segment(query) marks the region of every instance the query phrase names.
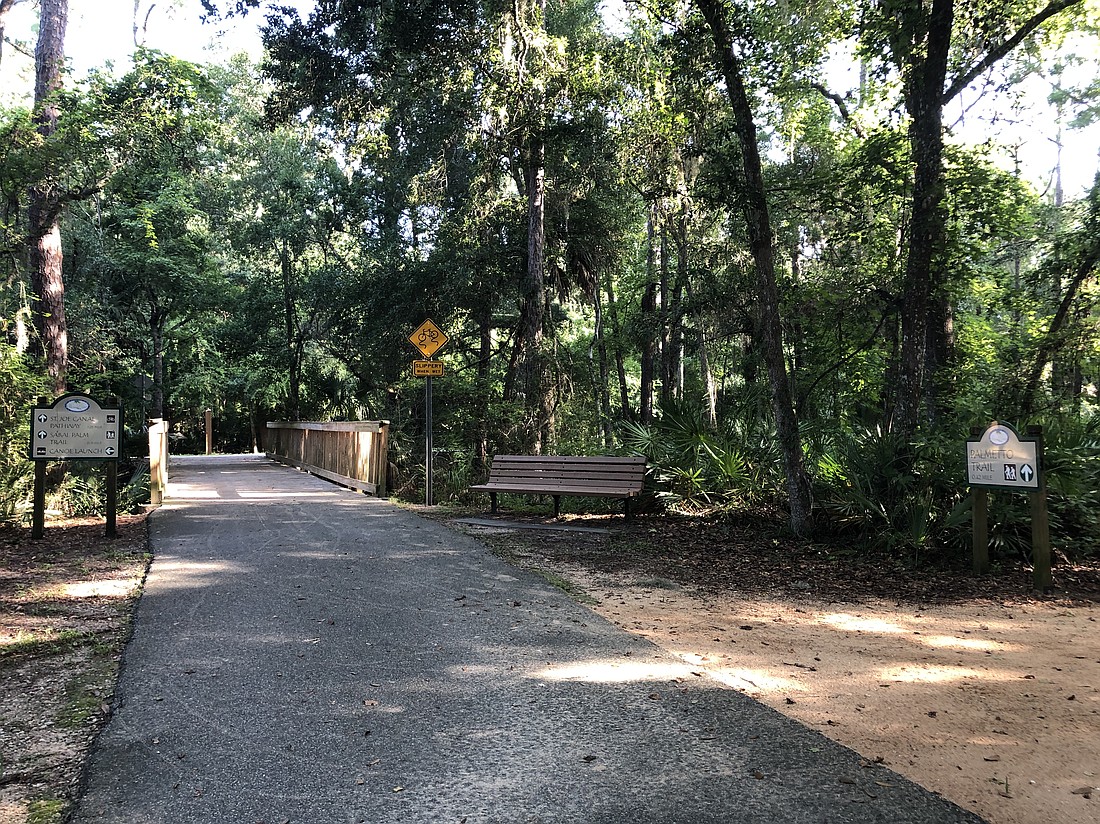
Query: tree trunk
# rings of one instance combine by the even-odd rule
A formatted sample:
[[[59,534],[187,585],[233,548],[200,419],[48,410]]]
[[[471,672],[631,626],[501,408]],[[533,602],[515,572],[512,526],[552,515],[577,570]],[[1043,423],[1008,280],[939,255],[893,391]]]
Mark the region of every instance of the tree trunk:
[[[477,369],[479,394],[487,401],[492,351],[492,301],[485,300],[479,320],[479,356]],[[489,438],[489,416],[483,413],[479,416],[478,431],[478,438],[475,455],[475,468],[479,470],[487,470],[489,466],[488,446]]]
[[[660,242],[659,289],[658,296],[659,304],[657,315],[659,342],[658,347],[660,370],[660,395],[662,407],[667,408],[672,398],[673,376],[673,352],[671,328],[669,273],[670,274],[668,225],[669,221],[665,219],[661,223]]]
[[[784,361],[781,319],[775,269],[772,229],[752,107],[745,89],[740,61],[734,50],[721,0],[696,0],[712,34],[718,67],[725,82],[743,162],[744,185],[742,208],[756,271],[758,310],[756,335],[768,370],[773,414],[787,481],[790,509],[790,526],[795,535],[805,536],[813,531],[810,483],[803,464],[803,456],[797,420]]]
[[[301,349],[296,319],[296,292],[294,274],[294,262],[291,258],[287,242],[283,240],[280,257],[284,304],[285,337],[288,359],[288,418],[292,421],[301,421]]]
[[[677,253],[676,280],[671,299],[666,310],[670,329],[669,342],[671,351],[670,360],[670,373],[671,395],[676,401],[684,401],[685,363],[684,322],[685,315],[684,297],[689,275],[689,236],[690,222],[687,206],[683,206],[680,211],[677,221],[676,241]]]
[[[32,292],[32,309],[35,327],[38,333],[38,351],[43,355],[49,375],[53,378],[55,391],[60,394],[65,391],[68,360],[67,328],[64,305],[63,254],[59,223],[61,207],[58,193],[47,184],[29,190],[29,264]],[[35,113],[34,118],[39,134],[47,140],[57,131],[59,111],[53,98],[61,83],[68,5],[67,0],[41,0],[40,30],[36,51]]]
[[[897,392],[891,426],[905,436],[911,437],[919,424],[926,361],[927,325],[931,304],[933,284],[941,280],[946,244],[942,125],[943,97],[954,12],[954,0],[932,0],[925,50],[911,53],[904,90],[905,104],[911,118],[908,135],[914,172],[910,241],[905,267],[901,314],[902,330]]]
[[[657,328],[658,320],[656,316],[657,292],[656,274],[657,262],[656,229],[656,208],[651,206],[647,228],[647,274],[646,283],[641,302],[641,321],[643,338],[640,361],[640,393],[639,418],[642,424],[652,423],[654,410],[654,391],[657,349]]]
[[[710,363],[705,318],[701,308],[696,305],[690,280],[685,280],[685,288],[689,304],[693,308],[694,322],[696,328],[699,366],[701,375],[705,388],[706,413],[709,426],[713,429],[717,429],[717,389]]]
[[[528,415],[532,416],[541,404],[541,362],[546,297],[545,284],[545,147],[541,139],[536,136],[531,138],[526,174],[528,231],[527,236],[527,260],[520,316],[513,352],[510,384],[507,388],[506,398],[521,400]],[[528,440],[535,438],[540,425],[537,421],[526,427]]]
[[[946,82],[955,8],[953,0],[928,0],[924,3],[899,4],[896,11],[897,35],[890,48],[903,77],[905,106],[910,118],[908,138],[914,172],[909,248],[905,268],[901,313],[902,332],[897,391],[890,422],[894,430],[911,437],[919,424],[925,380],[928,320],[935,292],[946,283],[946,223],[942,115],[944,107],[980,75],[1011,52],[1045,22],[1083,0],[1053,0],[1027,20],[1011,36],[994,45],[977,62],[960,72],[948,87]]]
[[[610,318],[616,369],[619,389],[620,416],[624,421],[632,418],[628,384],[626,379],[625,362],[622,343],[622,331],[619,319],[614,289],[609,273],[605,282],[605,291],[608,301],[608,313]]]
[[[609,385],[610,375],[605,335],[602,302],[598,286],[594,291],[595,320],[594,341],[597,351],[599,384],[597,388],[601,422],[601,432],[605,450],[612,450],[614,443],[611,416],[610,393]]]
[[[152,356],[153,388],[149,417],[154,418],[165,418],[165,412],[165,332],[166,316],[161,310],[156,308],[151,312],[149,326],[152,345]]]

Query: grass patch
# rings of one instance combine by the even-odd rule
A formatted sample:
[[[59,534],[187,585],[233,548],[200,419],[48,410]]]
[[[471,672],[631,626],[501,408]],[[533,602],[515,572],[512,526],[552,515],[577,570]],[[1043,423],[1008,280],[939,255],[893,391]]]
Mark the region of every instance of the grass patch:
[[[493,554],[510,565],[536,574],[552,586],[560,590],[575,600],[586,605],[594,605],[599,602],[587,594],[581,587],[561,576],[540,567],[534,559],[535,555],[509,537],[482,536],[478,539],[485,543]]]
[[[41,799],[30,802],[28,807],[26,820],[27,824],[60,824],[67,810],[68,803],[59,799]]]
[[[65,684],[65,703],[58,716],[58,723],[69,728],[79,728],[94,720],[100,719],[104,712],[103,707],[106,702],[105,693],[109,692],[117,671],[117,662],[112,658],[99,655],[93,655],[87,665],[79,668],[78,673]]]
[[[41,633],[33,632],[19,632],[12,641],[0,645],[0,662],[22,656],[41,656],[58,654],[71,651],[95,639],[95,633],[78,630],[47,630]]]
[[[538,567],[528,567],[528,570],[543,578],[546,582],[565,593],[582,604],[589,605],[594,605],[598,602],[573,582],[557,574]]]
[[[634,585],[644,589],[677,590],[682,589],[681,585],[676,582],[666,578],[655,577],[640,579]]]

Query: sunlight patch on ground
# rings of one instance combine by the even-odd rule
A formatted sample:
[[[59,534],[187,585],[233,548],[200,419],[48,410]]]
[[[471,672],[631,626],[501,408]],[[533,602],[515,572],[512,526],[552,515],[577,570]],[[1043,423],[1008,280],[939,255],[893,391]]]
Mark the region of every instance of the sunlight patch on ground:
[[[717,680],[738,690],[763,693],[774,693],[795,691],[802,692],[806,690],[804,686],[790,679],[774,674],[767,670],[761,669],[737,668],[721,668],[709,671],[710,675]]]
[[[845,613],[839,613],[822,616],[817,622],[845,631],[854,632],[871,632],[885,634],[896,634],[904,632],[903,628],[894,623],[878,618],[866,618]]]
[[[668,681],[690,677],[692,673],[691,667],[686,664],[639,662],[627,660],[596,660],[565,665],[553,666],[531,673],[534,678],[551,681],[578,681],[594,683],[628,683],[648,681]]]
[[[240,490],[235,493],[242,499],[274,499],[308,497],[315,498],[321,497],[326,498],[331,497],[335,497],[341,493],[334,491],[317,491],[313,492],[297,491],[289,491],[285,492],[275,491],[260,491]]]
[[[763,692],[777,692],[804,691],[805,687],[791,679],[767,670],[755,668],[718,667],[705,656],[685,651],[669,650],[690,664],[704,669],[709,676],[726,685],[742,691]]]
[[[111,580],[101,580],[83,581],[66,584],[61,590],[66,597],[76,598],[97,597],[125,597],[131,594],[136,587],[137,579],[113,579]]]
[[[980,679],[1003,680],[1000,676],[983,673],[971,668],[947,665],[931,665],[914,663],[888,667],[880,670],[878,676],[880,680],[917,683],[942,683],[961,680]]]
[[[934,648],[984,652],[1020,652],[1024,649],[1017,645],[1009,644],[978,638],[961,638],[953,636],[941,635],[939,636],[922,637],[915,639],[920,643]]]
[[[218,577],[227,574],[246,574],[252,572],[250,568],[234,562],[222,561],[187,562],[166,558],[157,562],[155,569],[160,584],[177,587],[198,587],[207,586]]]
[[[192,484],[169,482],[166,491],[166,497],[174,499],[187,500],[215,499],[220,497],[219,493],[213,489]]]

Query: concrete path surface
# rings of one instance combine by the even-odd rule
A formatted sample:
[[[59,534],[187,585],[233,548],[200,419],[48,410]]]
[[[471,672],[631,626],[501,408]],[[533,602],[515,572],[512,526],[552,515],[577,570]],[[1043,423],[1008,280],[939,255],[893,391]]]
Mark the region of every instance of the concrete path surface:
[[[536,576],[510,567],[474,540],[396,507],[256,457],[174,458],[166,505],[152,515],[153,560],[124,659],[114,715],[95,746],[74,822],[297,824],[424,822],[583,822],[593,824],[667,822],[882,822],[888,824],[980,821],[976,817],[692,669],[677,659],[609,624]]]

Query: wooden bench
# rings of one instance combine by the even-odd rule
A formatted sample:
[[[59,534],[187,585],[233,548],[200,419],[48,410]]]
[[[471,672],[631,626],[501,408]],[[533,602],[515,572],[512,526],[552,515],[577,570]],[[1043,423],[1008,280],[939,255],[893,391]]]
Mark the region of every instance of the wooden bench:
[[[560,517],[560,499],[561,495],[624,498],[624,517],[630,518],[630,499],[642,493],[646,461],[645,457],[603,457],[497,455],[493,457],[488,483],[470,486],[470,490],[488,492],[491,500],[491,512],[497,513],[497,493],[550,495],[554,498],[554,518]]]

